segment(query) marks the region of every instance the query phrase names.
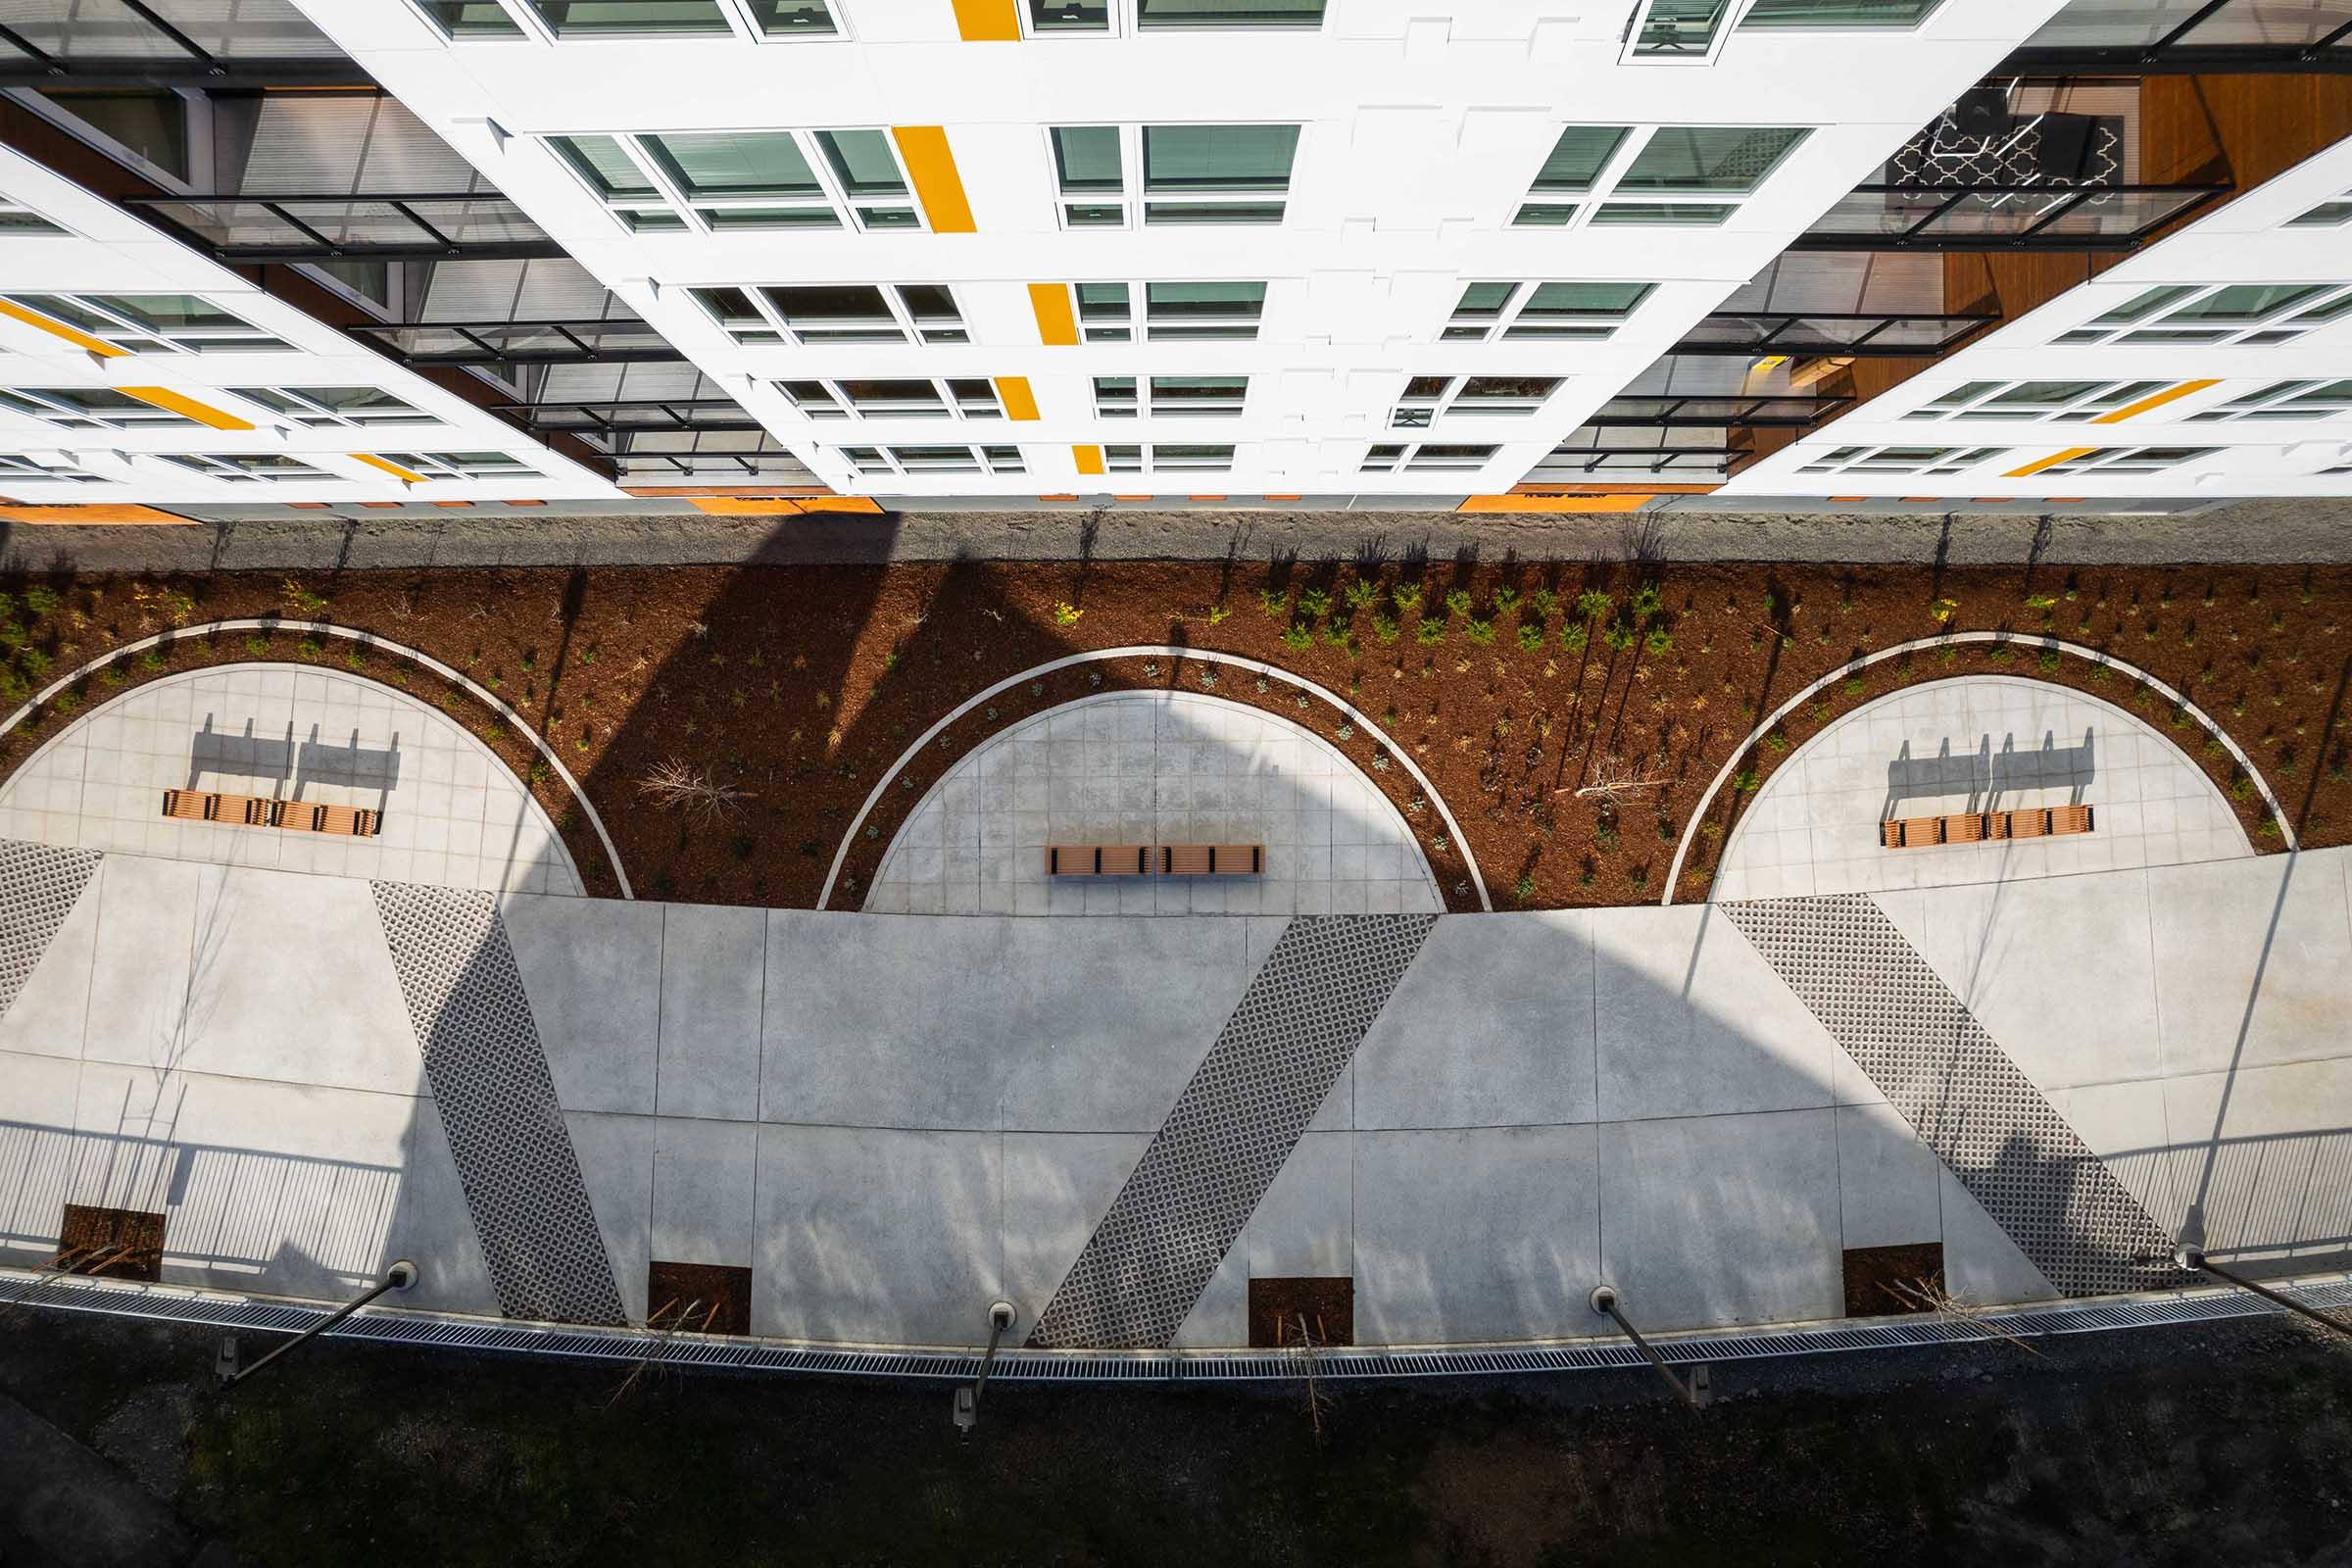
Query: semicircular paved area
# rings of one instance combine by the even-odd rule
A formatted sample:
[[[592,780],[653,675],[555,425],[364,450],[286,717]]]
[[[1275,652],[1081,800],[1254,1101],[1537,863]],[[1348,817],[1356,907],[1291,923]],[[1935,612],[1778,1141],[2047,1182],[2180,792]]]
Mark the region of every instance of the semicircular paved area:
[[[507,765],[452,717],[385,684],[310,666],[255,662],[210,667],[160,678],[92,709],[52,738],[0,788],[0,838],[205,862],[487,890],[580,895],[582,882],[553,823]],[[381,832],[361,840],[170,819],[161,815],[162,792],[171,787],[363,808],[381,812]]]
[[[2005,881],[2241,858],[2255,853],[2227,798],[2174,740],[2123,709],[2082,692],[2029,678],[1972,675],[1904,688],[1839,717],[1777,767],[1733,830],[1709,896],[1715,902]],[[1886,850],[1878,826],[1885,819],[2068,805],[2092,806],[2094,830],[2062,838]]]
[[[1067,914],[1280,914],[1441,912],[1443,896],[1408,823],[1390,801],[1335,747],[1301,725],[1240,704],[1189,692],[1121,692],[1090,697],[1025,720],[982,743],[947,772],[900,827],[864,904],[867,912]],[[1045,874],[1045,850],[1053,844],[1265,844],[1263,876],[1055,881]]]

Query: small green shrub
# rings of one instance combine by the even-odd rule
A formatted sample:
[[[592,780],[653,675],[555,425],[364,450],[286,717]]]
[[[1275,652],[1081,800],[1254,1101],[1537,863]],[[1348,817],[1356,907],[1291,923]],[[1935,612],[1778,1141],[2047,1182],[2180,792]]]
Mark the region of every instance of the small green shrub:
[[[1786,752],[1789,746],[1789,739],[1784,731],[1776,729],[1765,736],[1765,743],[1769,749],[1777,753]]]
[[[1866,681],[1861,675],[1857,674],[1846,678],[1842,685],[1843,693],[1849,697],[1861,695],[1866,689]]]
[[[2052,609],[2059,602],[2055,596],[2045,593],[2027,595],[2023,601],[2026,608],[2036,611],[2046,611]]]
[[[1648,653],[1653,656],[1663,656],[1671,650],[1673,640],[1668,630],[1662,625],[1650,627],[1644,639],[1644,645]]]
[[[164,668],[167,662],[160,650],[150,647],[139,656],[139,663],[142,668],[152,671]]]
[[[2060,666],[2063,657],[2055,650],[2044,649],[2037,658],[2037,666],[2045,672],[2055,672]]]
[[[1294,620],[1283,631],[1281,639],[1286,646],[1296,651],[1304,650],[1311,647],[1313,642],[1313,633],[1310,625],[1305,621]]]
[[[1618,824],[1613,816],[1601,815],[1595,821],[1593,831],[1594,840],[1605,849],[1615,848],[1619,835]]]
[[[1350,624],[1344,620],[1335,619],[1324,624],[1322,631],[1323,640],[1332,647],[1352,650],[1354,643],[1353,631]]]
[[[1735,791],[1740,793],[1748,793],[1757,789],[1758,777],[1756,770],[1752,767],[1742,767],[1733,774],[1731,782]]]
[[[26,677],[37,679],[52,667],[54,661],[48,653],[36,648],[26,648],[18,655],[18,662]]]
[[[1415,634],[1417,643],[1423,646],[1433,646],[1443,643],[1446,634],[1446,622],[1438,617],[1424,616],[1418,621]]]
[[[59,715],[69,715],[76,711],[81,705],[81,697],[76,691],[70,689],[59,694],[51,701],[50,708]]]
[[[29,641],[29,634],[25,627],[13,621],[0,622],[0,647],[17,648],[24,646]]]
[[[1496,615],[1508,613],[1516,608],[1520,601],[1520,596],[1517,590],[1506,585],[1497,587],[1493,595],[1493,608]]]
[[[1390,596],[1399,614],[1407,613],[1418,608],[1422,599],[1422,585],[1416,581],[1400,581],[1391,586]]]
[[[1597,620],[1609,614],[1614,606],[1613,596],[1597,588],[1581,592],[1575,603],[1577,613],[1586,620]]]
[[[326,598],[305,587],[299,580],[289,577],[281,582],[281,598],[289,612],[307,618],[316,619],[329,606]]]
[[[304,659],[316,659],[322,653],[322,646],[316,638],[304,638],[297,645],[297,654]]]
[[[110,688],[122,686],[125,677],[120,665],[110,664],[99,670],[97,678],[101,684]]]
[[[1258,590],[1257,598],[1262,612],[1270,618],[1283,618],[1287,616],[1290,607],[1290,597],[1287,591],[1280,591],[1270,587]]]
[[[23,596],[23,602],[26,611],[37,619],[53,613],[60,606],[62,601],[59,595],[45,586],[36,585],[26,588]]]
[[[1382,597],[1379,583],[1361,578],[1349,580],[1344,592],[1345,603],[1352,610],[1364,610]]]
[[[1465,623],[1464,629],[1467,636],[1476,644],[1487,645],[1494,641],[1495,634],[1494,626],[1491,620],[1472,616]]]
[[[1075,625],[1083,616],[1086,612],[1067,601],[1058,601],[1054,607],[1052,612],[1053,619],[1057,626],[1066,627]]]
[[[269,638],[258,634],[247,638],[244,645],[248,654],[257,658],[266,657],[270,650]]]
[[[1471,594],[1465,589],[1457,588],[1448,591],[1445,596],[1444,603],[1447,613],[1452,616],[1466,616],[1471,609],[1473,603]]]
[[[1547,619],[1556,612],[1559,607],[1559,596],[1548,587],[1538,587],[1529,597],[1529,606],[1540,618]]]
[[[1638,587],[1629,598],[1629,608],[1636,617],[1645,619],[1656,614],[1662,605],[1662,592],[1656,583],[1644,583]]]
[[[1319,588],[1310,588],[1301,592],[1298,597],[1298,610],[1311,619],[1318,619],[1328,614],[1332,605],[1332,599],[1329,593]]]
[[[1522,651],[1532,653],[1540,651],[1544,643],[1544,627],[1539,621],[1523,620],[1518,623],[1516,634],[1518,643]]]
[[[1383,644],[1394,644],[1399,632],[1399,621],[1384,612],[1376,611],[1371,614],[1369,623],[1376,639]]]
[[[1570,653],[1580,653],[1586,648],[1589,638],[1589,626],[1583,622],[1571,622],[1561,627],[1560,638],[1563,648]]]
[[[1523,871],[1514,882],[1512,892],[1518,902],[1525,903],[1533,897],[1536,891],[1536,884],[1532,874]]]
[[[1637,634],[1631,625],[1621,621],[1613,620],[1604,627],[1602,635],[1604,645],[1612,651],[1621,653],[1631,649],[1637,641]]]

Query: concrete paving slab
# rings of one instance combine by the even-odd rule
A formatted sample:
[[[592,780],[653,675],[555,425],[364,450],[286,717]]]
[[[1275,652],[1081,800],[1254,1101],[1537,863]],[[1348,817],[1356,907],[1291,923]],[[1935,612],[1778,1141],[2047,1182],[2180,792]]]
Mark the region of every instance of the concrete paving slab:
[[[502,901],[502,917],[548,1061],[559,1103],[565,1109],[651,1114],[656,1110],[656,1078],[660,1040],[664,906],[657,904],[512,894]]]
[[[2053,1299],[2060,1294],[1947,1169],[1938,1168],[1938,1190],[1944,1249],[1946,1291],[1957,1299],[1981,1305]]]
[[[1021,1314],[1015,1334],[1026,1336],[1107,1211],[1150,1142],[1149,1133],[1041,1133],[1007,1132],[1002,1140],[1004,1192],[1002,1226],[1004,1298],[1015,1303]]]
[[[183,1053],[201,885],[209,878],[217,885],[219,873],[199,865],[110,855],[94,879],[107,902],[93,953],[84,1055],[92,1060],[155,1064],[175,1061]]]
[[[2161,1070],[2146,870],[2130,870],[2008,883],[1940,888],[1924,900],[1927,930],[1913,945],[2024,1072],[2044,1090],[2155,1076]]]
[[[663,1118],[657,1120],[652,1188],[652,1257],[672,1261],[751,1267],[755,1254],[755,1197],[758,1140],[756,1123]]]
[[[2053,1092],[2046,1098],[2091,1152],[2098,1155],[2166,1234],[2177,1234],[2180,1200],[2173,1189],[2164,1082],[2152,1078],[2098,1085],[2086,1085]]]
[[[752,1325],[756,1334],[851,1342],[970,1346],[985,1340],[987,1308],[1002,1287],[997,1222],[1002,1202],[1000,1142],[993,1134],[926,1132],[763,1124],[760,1129],[759,1216]]]
[[[2352,1061],[2339,1058],[2173,1079],[2164,1085],[2166,1119],[2172,1135],[2171,1189],[2181,1208],[2179,1229],[2226,1262],[2234,1257],[2252,1264],[2352,1250]]]
[[[2348,910],[2345,855],[2276,857],[2148,872],[2165,1069],[2175,1074],[2241,1068],[2325,1054],[2343,1034],[2347,975],[2352,975],[2352,910]]]
[[[1589,1123],[1597,1114],[1594,1047],[1594,959],[1591,916],[1578,910],[1439,922],[1355,1054],[1354,1118],[1359,1129]]]
[[[499,1316],[499,1302],[436,1105],[428,1100],[419,1102],[403,1183],[392,1218],[389,1254],[417,1262],[420,1276],[417,1284],[400,1298],[404,1307]]]
[[[1592,1323],[1587,1298],[1602,1273],[1594,1128],[1565,1127],[1371,1132],[1356,1135],[1355,1195],[1356,1325],[1359,1344],[1414,1344],[1546,1337],[1585,1332]]]
[[[651,1212],[655,1184],[657,1122],[651,1117],[568,1111],[564,1117],[626,1316],[635,1323],[646,1320],[647,1268],[651,1250]]]
[[[662,981],[657,1107],[663,1114],[749,1120],[756,1117],[760,1100],[761,1023],[767,914],[760,909],[674,905],[665,906],[661,969]]]
[[[1935,1154],[1890,1104],[1840,1105],[1836,1112],[1841,1248],[1848,1250],[1936,1242],[1942,1232],[1936,1192],[1939,1163]]]
[[[0,1052],[0,1261],[26,1267],[43,1266],[55,1256],[75,1160],[73,1130],[81,1064],[56,1056]]]
[[[1792,1321],[1840,1315],[1842,1307],[1836,1111],[1824,1109],[1603,1123],[1598,1133],[1604,1276],[1620,1289],[1628,1315],[1643,1329]]]
[[[1596,956],[1596,1023],[1599,1116],[1605,1120],[1699,1115],[1830,1105],[1836,1043],[1742,935],[1707,906],[1614,910],[1592,925]]]
[[[1249,1283],[1252,1278],[1351,1276],[1355,1271],[1353,1250],[1353,1137],[1346,1132],[1307,1132],[1298,1143],[1228,1251],[1174,1339],[1175,1346],[1230,1347],[1249,1344],[1248,1306]]]
[[[103,861],[99,873],[92,875],[0,1020],[0,1051],[76,1059],[81,1056],[100,910]]]

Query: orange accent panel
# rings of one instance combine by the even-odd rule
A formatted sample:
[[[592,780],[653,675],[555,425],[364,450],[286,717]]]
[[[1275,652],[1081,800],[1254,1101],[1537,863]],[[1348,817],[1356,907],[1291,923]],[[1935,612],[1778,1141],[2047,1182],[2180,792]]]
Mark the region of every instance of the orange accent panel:
[[[1019,41],[1020,35],[1015,0],[952,0],[961,40],[966,41]]]
[[[2187,381],[2136,401],[2095,418],[2089,422],[2105,424],[2120,422],[2142,413],[2218,384],[2218,378]]]
[[[778,515],[799,514],[803,509],[800,502],[770,497],[737,497],[710,496],[685,498],[697,511],[715,515]]]
[[[1602,514],[1635,512],[1654,497],[1648,493],[1626,493],[1609,495],[1572,496],[1477,495],[1467,498],[1457,510],[1462,513],[1597,513]]]
[[[2005,473],[2003,477],[2018,478],[2029,477],[2058,465],[2090,454],[2100,449],[2093,447],[2079,447],[2058,452]]]
[[[442,509],[471,509],[476,503],[466,500],[444,500],[431,503],[434,507]]]
[[[1076,502],[1080,498],[1074,494],[1049,494],[1038,496],[1039,502]]]
[[[641,498],[741,495],[747,492],[735,487],[720,487],[706,483],[668,486],[623,486],[624,493]],[[766,489],[749,493],[763,497],[788,498],[831,495],[831,491],[821,486],[772,486]],[[520,505],[524,503],[511,501],[510,505]]]
[[[1137,494],[1133,495],[1115,494],[1112,499],[1117,502],[1150,502],[1157,499],[1154,495],[1147,494]]]
[[[1078,472],[1084,475],[1102,475],[1105,471],[1102,448],[1098,445],[1073,445],[1072,450]]]
[[[501,504],[511,508],[538,508],[543,507],[547,504],[542,500],[508,500]]]
[[[943,126],[897,126],[891,131],[916,195],[935,233],[965,233],[975,231],[976,225]]]
[[[1229,498],[1224,495],[1192,495],[1185,498],[1191,502],[1224,502]]]
[[[127,357],[129,352],[45,316],[4,300],[0,300],[0,314],[58,337],[101,358]]]
[[[805,513],[822,513],[879,514],[885,511],[875,499],[863,496],[827,496],[803,499],[798,505]]]
[[[1028,377],[1022,376],[1007,376],[995,378],[995,385],[1009,419],[1015,421],[1036,421],[1041,417]]]
[[[194,525],[194,519],[139,505],[116,505],[102,504],[52,506],[0,504],[0,519],[15,523],[70,525],[106,524],[172,524]]]
[[[1271,501],[1293,502],[1301,500],[1302,496],[1298,494],[1268,494],[1262,496],[1260,500]]]
[[[1028,289],[1042,343],[1047,346],[1075,346],[1080,342],[1069,286],[1062,283],[1030,283]]]
[[[115,389],[125,395],[180,415],[216,429],[235,431],[251,430],[257,427],[251,422],[166,388],[139,386],[124,386]]]
[[[353,459],[410,483],[424,482],[425,476],[383,459],[371,455],[355,453],[349,455]]]

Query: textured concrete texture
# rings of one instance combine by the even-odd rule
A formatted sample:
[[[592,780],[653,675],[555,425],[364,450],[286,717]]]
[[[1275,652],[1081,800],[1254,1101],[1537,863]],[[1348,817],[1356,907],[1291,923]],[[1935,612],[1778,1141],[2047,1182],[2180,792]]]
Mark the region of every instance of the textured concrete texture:
[[[960,919],[635,906],[517,894],[502,906],[604,1244],[630,1315],[643,1315],[649,1259],[752,1266],[756,1333],[856,1343],[974,1344],[999,1295],[1032,1319],[1054,1294],[1288,922],[1278,918]],[[1252,1276],[1351,1273],[1362,1343],[1480,1342],[1591,1334],[1590,1287],[1610,1280],[1644,1325],[1774,1322],[1840,1310],[1839,1250],[1940,1240],[1954,1291],[1986,1302],[2047,1297],[2051,1288],[1892,1111],[1718,907],[1444,916],[1178,1331],[1179,1346],[1239,1344]],[[427,1264],[416,1304],[495,1312],[489,1279],[365,888],[311,876],[109,858],[0,1021],[0,1258],[45,1257],[67,1201],[155,1206],[169,1214],[166,1278],[278,1294],[338,1297],[399,1254]],[[2320,1266],[2352,1237],[2351,851],[1883,895],[1885,912],[2158,1223],[2256,1271]]]
[[[1467,514],[1449,512],[1156,512],[1123,509],[738,517],[603,513],[406,512],[219,517],[184,527],[78,527],[0,524],[0,562],[19,569],[68,564],[89,570],[324,569],[398,566],[863,563],[894,560],[1257,559],[1284,552],[1307,558],[1473,552],[1490,558],[1585,559],[1630,554],[1637,538],[1678,560],[1770,560],[1903,564],[1937,558],[1950,563],[2340,562],[2352,507],[2337,499],[2248,500],[2180,513],[2003,514],[1708,512],[1696,497],[1687,507],[1629,519],[1626,515]]]

